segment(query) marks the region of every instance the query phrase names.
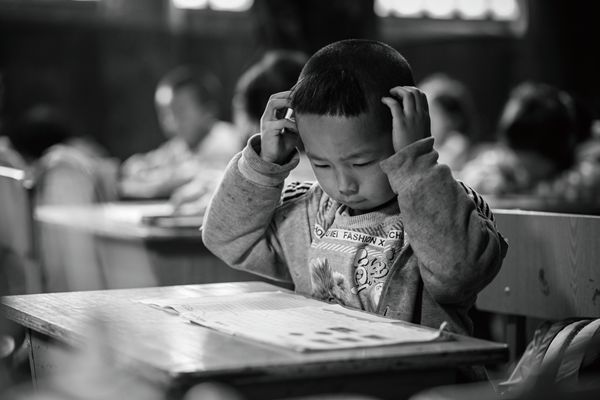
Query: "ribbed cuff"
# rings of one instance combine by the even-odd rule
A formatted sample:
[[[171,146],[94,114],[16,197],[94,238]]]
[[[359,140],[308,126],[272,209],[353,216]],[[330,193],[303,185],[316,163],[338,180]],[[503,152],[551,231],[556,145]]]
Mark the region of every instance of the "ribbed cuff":
[[[426,137],[428,138],[421,139],[408,145],[393,155],[380,162],[380,165],[383,171],[388,174],[402,167],[405,162],[411,159],[415,159],[432,151],[433,149],[434,137]]]

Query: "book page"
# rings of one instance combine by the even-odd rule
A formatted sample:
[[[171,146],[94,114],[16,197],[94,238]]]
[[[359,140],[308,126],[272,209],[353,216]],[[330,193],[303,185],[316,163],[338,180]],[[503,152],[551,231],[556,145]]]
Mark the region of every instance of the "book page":
[[[292,294],[284,293],[280,291],[263,291],[238,294],[234,297],[222,295],[213,296],[191,297],[185,297],[165,299],[163,298],[138,300],[142,303],[176,312],[180,314],[187,313],[196,313],[200,314],[210,312],[228,312],[236,315],[242,313],[259,309],[266,310],[286,309],[305,306],[308,304],[320,305],[324,303],[315,300]]]
[[[193,299],[178,299],[174,301],[159,301],[162,306],[175,310],[183,317],[194,323],[228,334],[300,351],[313,351],[334,350],[432,341],[442,338],[440,331],[407,323],[344,307],[338,304],[331,304],[308,298],[295,294],[280,292],[255,292],[230,296],[211,296]],[[147,299],[145,304],[151,304]]]

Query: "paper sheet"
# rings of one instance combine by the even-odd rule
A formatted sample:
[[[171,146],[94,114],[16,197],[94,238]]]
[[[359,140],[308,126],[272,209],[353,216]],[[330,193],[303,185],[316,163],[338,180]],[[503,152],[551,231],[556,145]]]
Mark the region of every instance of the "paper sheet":
[[[140,302],[176,311],[183,317],[193,322],[228,334],[301,351],[311,351],[334,350],[431,341],[442,338],[441,331],[413,325],[333,304],[326,303],[294,294],[281,292],[255,292],[230,296],[212,296],[197,298],[157,300],[149,299]]]

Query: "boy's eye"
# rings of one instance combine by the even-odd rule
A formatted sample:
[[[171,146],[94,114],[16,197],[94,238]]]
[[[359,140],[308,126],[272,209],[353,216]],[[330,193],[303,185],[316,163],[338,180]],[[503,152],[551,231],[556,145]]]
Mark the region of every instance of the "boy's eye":
[[[353,166],[356,167],[361,167],[369,165],[373,163],[373,161],[364,161],[366,162],[361,162],[353,163]]]
[[[325,164],[313,164],[315,168],[328,168],[329,166]]]

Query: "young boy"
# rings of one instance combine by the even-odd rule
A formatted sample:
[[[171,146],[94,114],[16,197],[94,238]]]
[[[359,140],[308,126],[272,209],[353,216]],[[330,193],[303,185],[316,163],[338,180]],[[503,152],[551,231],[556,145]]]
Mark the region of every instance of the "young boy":
[[[326,46],[308,60],[293,91],[275,94],[270,99],[261,121],[261,132],[250,139],[246,148],[232,160],[208,210],[203,228],[203,238],[207,247],[231,266],[275,279],[293,282],[297,292],[402,320],[436,327],[446,320],[454,332],[471,333],[472,324],[467,314],[479,291],[495,276],[501,265],[507,246],[495,227],[490,209],[475,192],[454,180],[448,167],[438,164],[430,133],[426,98],[414,85],[412,73],[406,60],[390,46],[371,40],[345,40]],[[299,161],[295,145],[300,135],[318,182],[292,184],[283,190],[282,182]],[[287,107],[294,109],[295,119],[279,117]]]

